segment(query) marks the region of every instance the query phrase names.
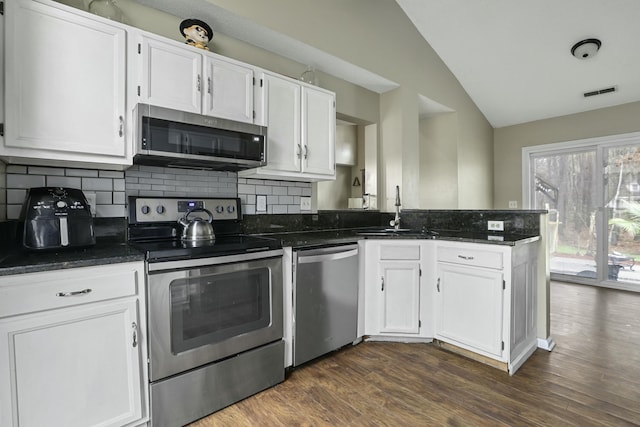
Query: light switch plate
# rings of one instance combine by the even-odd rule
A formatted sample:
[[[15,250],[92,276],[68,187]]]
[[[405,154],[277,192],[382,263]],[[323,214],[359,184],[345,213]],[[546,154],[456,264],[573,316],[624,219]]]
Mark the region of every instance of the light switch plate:
[[[265,195],[257,195],[256,198],[256,212],[266,212],[267,210],[267,196]]]
[[[488,221],[488,230],[491,231],[504,231],[504,221]]]

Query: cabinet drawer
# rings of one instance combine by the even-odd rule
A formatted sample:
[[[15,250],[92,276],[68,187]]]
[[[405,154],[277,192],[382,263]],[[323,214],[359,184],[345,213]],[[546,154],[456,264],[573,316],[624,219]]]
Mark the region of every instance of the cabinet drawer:
[[[380,246],[380,260],[420,260],[420,246],[416,244],[417,245],[408,245],[384,244]]]
[[[87,267],[0,277],[0,317],[4,317],[38,311],[58,308],[135,295],[138,293],[143,275],[143,263],[127,263],[125,264],[114,264],[107,266]]]
[[[462,247],[458,248],[454,247],[439,247],[437,251],[437,258],[438,262],[446,262],[465,265],[483,267],[497,269],[503,269],[503,254],[500,252],[485,251],[476,249],[471,249]]]

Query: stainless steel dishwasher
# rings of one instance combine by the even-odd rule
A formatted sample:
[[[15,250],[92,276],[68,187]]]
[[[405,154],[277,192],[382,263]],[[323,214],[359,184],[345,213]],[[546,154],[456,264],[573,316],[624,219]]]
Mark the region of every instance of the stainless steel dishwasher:
[[[308,361],[353,342],[357,339],[358,299],[358,245],[345,245],[320,248],[295,250],[293,258],[294,279],[293,288],[293,366],[297,366]]]

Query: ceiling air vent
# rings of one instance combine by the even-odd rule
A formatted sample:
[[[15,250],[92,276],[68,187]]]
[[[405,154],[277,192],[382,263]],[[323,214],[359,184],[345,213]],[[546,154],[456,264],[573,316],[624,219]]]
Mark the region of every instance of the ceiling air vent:
[[[615,86],[603,89],[588,92],[584,93],[584,97],[589,97],[614,92],[617,90]]]

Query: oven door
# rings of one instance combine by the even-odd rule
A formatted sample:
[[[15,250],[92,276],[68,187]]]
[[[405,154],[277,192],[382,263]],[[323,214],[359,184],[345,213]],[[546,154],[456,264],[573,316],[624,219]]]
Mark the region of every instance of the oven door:
[[[282,339],[283,333],[283,290],[282,249],[262,252],[191,260],[154,263],[148,265],[148,290],[150,381],[154,381]]]

